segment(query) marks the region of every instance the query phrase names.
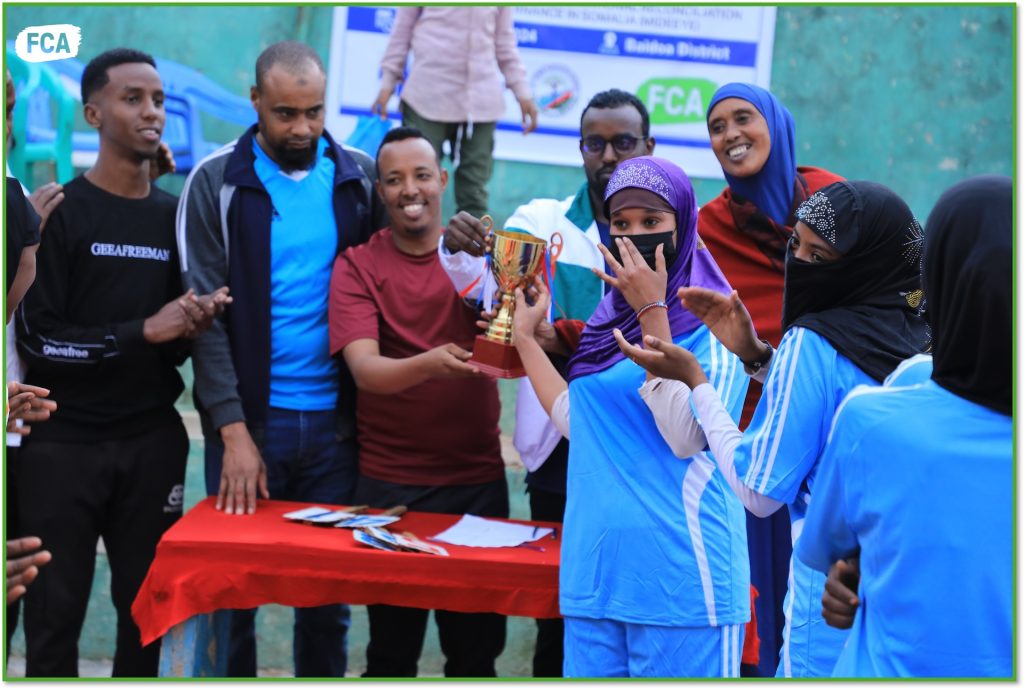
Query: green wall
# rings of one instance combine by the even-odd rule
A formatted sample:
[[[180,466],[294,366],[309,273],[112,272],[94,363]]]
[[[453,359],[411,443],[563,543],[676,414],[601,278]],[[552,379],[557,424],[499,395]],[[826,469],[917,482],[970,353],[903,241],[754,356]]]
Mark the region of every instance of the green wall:
[[[852,179],[870,179],[887,184],[902,194],[923,222],[940,192],[963,177],[986,173],[1012,174],[1014,144],[1015,6],[955,5],[903,5],[883,6],[782,6],[778,10],[772,78],[772,90],[786,103],[797,121],[798,162],[825,167]],[[91,5],[5,6],[5,37],[12,40],[25,25],[72,22],[83,29],[82,59],[87,60],[108,47],[127,44],[195,67],[239,95],[247,96],[256,55],[270,43],[288,38],[308,41],[327,59],[332,10],[330,6],[96,6]],[[563,196],[572,193],[583,178],[580,171],[569,168],[498,161],[491,184],[493,213],[500,222],[521,202],[537,196]],[[205,123],[207,138],[226,141],[238,134],[234,127],[211,120]],[[723,186],[722,180],[694,180],[700,203],[712,199]],[[367,78],[374,78],[377,65],[367,65]],[[452,208],[450,191],[446,208]]]

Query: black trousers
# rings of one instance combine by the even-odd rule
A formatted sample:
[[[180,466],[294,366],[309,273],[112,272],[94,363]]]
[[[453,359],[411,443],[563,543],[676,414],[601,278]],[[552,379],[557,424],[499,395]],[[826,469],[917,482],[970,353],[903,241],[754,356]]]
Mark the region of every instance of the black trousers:
[[[146,432],[122,439],[83,444],[27,440],[21,450],[18,495],[20,526],[23,532],[38,536],[53,556],[24,596],[24,628],[27,648],[26,677],[69,677],[78,675],[78,643],[92,586],[98,538],[103,538],[111,570],[111,595],[117,614],[117,631],[113,673],[114,677],[153,677],[157,675],[160,644],[156,642],[142,648],[139,630],[131,616],[130,607],[149,568],[161,535],[181,516],[185,473],[189,444],[187,434],[179,418]]]
[[[7,446],[5,480],[5,501],[4,514],[6,529],[6,539],[17,539],[22,535],[17,524],[17,507],[16,494],[18,458],[19,447]],[[12,638],[16,630],[21,606],[20,600],[6,606],[6,623],[5,658],[9,659]]]
[[[564,623],[562,618],[537,619],[537,638],[533,661],[533,677],[562,677],[564,656]],[[534,486],[528,487],[532,520],[540,521],[563,522],[566,503],[566,495],[540,489]]]
[[[459,514],[471,513],[478,516],[506,518],[509,513],[508,486],[505,478],[480,485],[440,486],[412,486],[397,484],[360,476],[353,502],[383,509],[404,503],[412,511]],[[491,613],[462,613],[434,610],[442,652],[446,659],[444,670],[446,677],[496,677],[495,661],[504,649],[506,637],[506,617]],[[424,640],[429,610],[386,605],[369,605],[368,610],[370,637],[367,652],[367,668],[363,677],[416,677]]]

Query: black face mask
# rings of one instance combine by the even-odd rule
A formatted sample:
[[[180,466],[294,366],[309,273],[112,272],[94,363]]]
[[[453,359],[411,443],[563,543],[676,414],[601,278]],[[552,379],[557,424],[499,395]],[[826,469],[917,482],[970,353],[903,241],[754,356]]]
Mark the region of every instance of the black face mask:
[[[660,233],[627,235],[652,270],[656,270],[656,250],[658,245],[664,244],[663,251],[666,265],[666,269],[672,266],[677,257],[677,249],[673,241],[676,230],[671,230]],[[621,265],[622,261],[620,251],[615,239],[625,235],[610,235],[607,247],[616,261]]]

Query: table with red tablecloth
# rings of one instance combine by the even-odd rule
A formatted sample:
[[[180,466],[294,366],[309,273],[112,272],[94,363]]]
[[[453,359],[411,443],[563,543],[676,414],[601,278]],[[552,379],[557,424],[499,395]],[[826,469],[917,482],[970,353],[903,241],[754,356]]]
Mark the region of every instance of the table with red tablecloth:
[[[131,609],[145,645],[192,617],[220,610],[250,608],[272,603],[298,608],[341,602],[352,604],[387,604],[465,612],[494,612],[507,615],[546,618],[558,616],[558,573],[561,533],[520,547],[478,548],[437,543],[448,550],[450,557],[408,552],[388,552],[356,543],[349,529],[314,526],[284,519],[283,514],[310,506],[306,503],[260,501],[253,515],[229,515],[215,510],[215,498],[208,498],[186,513],[161,539],[153,562]],[[424,540],[457,523],[461,515],[409,512],[388,528],[398,533],[409,532]],[[557,527],[561,525],[539,522],[521,522],[539,526]]]

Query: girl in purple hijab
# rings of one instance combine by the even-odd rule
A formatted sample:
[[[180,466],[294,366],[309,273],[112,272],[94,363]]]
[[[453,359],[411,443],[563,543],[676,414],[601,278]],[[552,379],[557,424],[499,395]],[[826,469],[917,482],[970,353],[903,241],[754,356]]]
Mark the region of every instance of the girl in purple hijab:
[[[666,338],[692,352],[712,373],[712,381],[738,419],[746,387],[739,363],[674,296],[680,286],[699,286],[730,294],[730,287],[696,234],[697,211],[691,182],[677,166],[660,158],[642,157],[621,162],[611,177],[605,199],[613,245],[601,249],[615,276],[596,271],[612,288],[589,321],[570,364],[568,384],[558,373],[533,336],[548,309],[549,294],[539,280],[533,306],[518,292],[513,338],[538,398],[560,431],[570,439],[567,496],[560,574],[560,608],[565,621],[565,677],[738,677],[744,625],[750,617],[749,573],[743,508],[714,468],[701,427],[671,428],[676,454],[663,438],[647,405],[663,396],[689,394],[685,387],[654,379],[622,354],[614,338],[617,330],[632,342],[647,334]]]

